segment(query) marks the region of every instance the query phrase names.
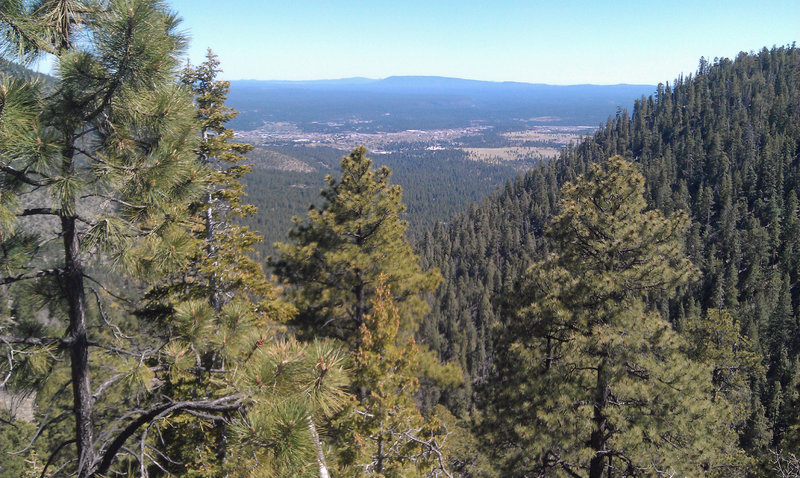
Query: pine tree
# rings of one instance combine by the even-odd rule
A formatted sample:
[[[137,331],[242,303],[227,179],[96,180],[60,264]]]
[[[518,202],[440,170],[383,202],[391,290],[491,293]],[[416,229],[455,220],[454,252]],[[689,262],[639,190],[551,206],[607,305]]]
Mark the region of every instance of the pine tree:
[[[400,319],[398,310],[393,304],[390,292],[383,284],[382,275],[369,312],[359,330],[358,346],[353,355],[353,376],[351,387],[355,392],[350,404],[334,422],[339,460],[337,476],[373,476],[390,477],[435,476],[438,472],[445,473],[446,460],[437,441],[439,432],[436,418],[424,419],[416,406],[415,395],[418,389],[419,350],[412,337],[400,338],[399,333]]]
[[[234,392],[228,379],[239,368],[248,366],[247,361],[258,343],[273,346],[272,333],[276,325],[291,315],[291,307],[281,301],[258,263],[247,255],[261,238],[248,228],[235,224],[236,218],[254,213],[254,207],[242,203],[243,188],[238,179],[250,169],[239,164],[252,145],[230,142],[234,133],[224,125],[236,116],[236,112],[225,106],[229,83],[218,81],[219,62],[210,50],[205,62],[196,68],[186,66],[181,79],[194,92],[200,139],[195,152],[202,167],[200,180],[206,192],[188,208],[193,214],[193,252],[186,266],[146,293],[146,306],[138,315],[164,324],[174,338],[166,350],[174,365],[164,386],[173,399],[203,396],[218,398]],[[183,415],[167,422],[160,429],[165,456],[172,458],[161,467],[188,476],[219,476],[226,459],[226,430],[231,423],[223,417],[216,417],[213,423],[202,417]],[[178,357],[194,357],[193,361],[179,360]]]
[[[763,455],[771,439],[771,433],[767,433],[764,412],[757,389],[753,390],[753,385],[763,378],[765,370],[760,357],[750,340],[740,332],[740,328],[729,311],[722,309],[708,310],[704,317],[691,318],[685,327],[684,334],[688,342],[688,354],[691,359],[712,366],[711,376],[713,388],[712,400],[726,400],[731,408],[734,426],[739,435],[739,442],[748,453],[757,458]]]
[[[328,336],[344,341],[354,358],[352,392],[354,399],[352,406],[335,420],[334,441],[342,443],[350,438],[360,437],[364,450],[357,452],[352,448],[360,443],[349,443],[342,451],[339,462],[348,473],[383,473],[387,470],[404,469],[410,460],[421,466],[418,459],[382,450],[381,440],[388,440],[402,450],[419,450],[424,441],[425,457],[439,452],[435,442],[423,438],[425,428],[413,428],[421,419],[408,391],[396,388],[400,381],[409,381],[404,386],[417,390],[414,375],[422,372],[413,362],[401,366],[420,319],[428,308],[421,294],[433,290],[440,280],[437,270],[423,272],[404,235],[406,223],[399,218],[404,209],[400,188],[389,184],[390,171],[385,167],[375,171],[363,145],[342,159],[342,179],[327,178],[328,185],[322,192],[324,202],[320,208],[311,208],[306,222],[297,221],[290,234],[295,244],[277,244],[281,257],[271,261],[278,275],[287,282],[298,309],[296,324],[302,336]],[[387,419],[396,412],[413,421],[410,428],[394,427],[374,435],[372,427],[398,423]],[[452,367],[430,366],[434,360],[426,360],[433,374],[453,374]],[[389,356],[381,357],[380,347],[388,346]],[[382,380],[376,376],[382,373],[389,373]],[[416,349],[428,359],[428,352]],[[396,397],[388,396],[393,392],[402,392]],[[379,381],[369,386],[367,382],[374,379]],[[346,467],[364,465],[356,470]]]
[[[684,342],[660,315],[645,304],[649,294],[671,292],[697,274],[683,252],[681,236],[688,219],[680,212],[666,218],[660,211],[645,211],[644,179],[631,163],[618,156],[608,160],[604,167],[594,166],[588,176],[562,188],[561,210],[547,230],[557,252],[528,270],[524,291],[527,299],[508,320],[497,350],[495,386],[488,389],[490,415],[484,425],[509,473],[523,474],[530,470],[548,474],[591,477],[645,475],[661,473],[734,475],[737,465],[736,440],[728,407],[712,400],[711,371],[707,365],[692,361],[684,354]]]
[[[155,423],[186,411],[214,416],[243,407],[240,394],[174,400],[161,390],[179,356],[170,353],[171,331],[155,323],[137,320],[130,312],[132,286],[118,272],[153,280],[165,272],[183,267],[195,242],[187,232],[189,205],[202,191],[202,169],[194,156],[196,121],[189,93],[177,80],[179,57],[187,40],[179,33],[179,19],[159,0],[138,0],[33,2],[0,1],[0,32],[4,54],[26,59],[49,54],[58,65],[58,75],[45,92],[39,84],[3,78],[0,90],[0,238],[4,265],[0,282],[13,304],[16,322],[2,328],[0,341],[11,377],[8,385],[36,390],[46,413],[40,417],[43,434],[53,440],[46,463],[79,478],[135,469],[143,476],[162,459],[152,456],[152,432]],[[135,435],[139,439],[138,456],[119,453]],[[180,318],[191,322],[199,316],[187,305]],[[73,433],[66,433],[68,421],[73,421]]]
[[[246,227],[236,225],[236,218],[254,213],[254,207],[242,203],[243,188],[238,179],[250,169],[240,164],[251,145],[230,142],[234,133],[224,125],[237,114],[225,105],[229,84],[216,80],[220,63],[210,51],[205,62],[196,68],[184,68],[183,80],[194,92],[201,137],[196,153],[201,164],[205,191],[201,200],[190,205],[194,221],[195,251],[184,268],[147,293],[147,306],[139,315],[164,324],[172,338],[164,353],[171,358],[171,369],[162,389],[175,400],[202,397],[220,398],[245,390],[243,405],[234,416],[180,415],[159,426],[161,453],[171,459],[158,467],[181,476],[213,477],[229,473],[263,476],[314,476],[315,463],[324,468],[325,460],[314,423],[338,411],[345,404],[346,355],[331,342],[299,343],[293,340],[276,340],[274,336],[293,313],[291,305],[283,302],[259,265],[247,255],[261,238]]]
[[[297,221],[288,235],[294,244],[276,244],[280,257],[270,261],[277,275],[292,286],[291,293],[298,308],[296,324],[303,334],[335,337],[357,346],[357,332],[371,311],[370,302],[375,295],[379,274],[386,273],[386,281],[401,317],[401,334],[413,333],[427,308],[421,294],[434,289],[440,280],[436,270],[423,271],[405,237],[406,223],[400,217],[404,209],[401,199],[401,188],[389,184],[390,171],[385,166],[375,171],[362,145],[343,158],[341,165],[342,176],[338,181],[329,175],[326,180],[328,184],[322,191],[324,202],[320,208],[311,207],[306,222]]]
[[[197,238],[204,240],[202,274],[208,278],[204,283],[208,290],[201,293],[217,311],[235,296],[270,296],[272,288],[258,264],[247,255],[262,238],[247,227],[237,225],[237,219],[253,215],[257,211],[254,206],[243,203],[244,189],[239,179],[251,171],[251,167],[242,163],[246,154],[254,148],[251,144],[231,142],[235,132],[225,124],[236,117],[237,113],[225,105],[231,83],[216,78],[220,71],[218,58],[209,49],[205,62],[195,68],[187,67],[182,73],[182,81],[191,88],[194,95],[200,127],[201,140],[196,152],[201,163],[205,166],[207,191],[202,201],[194,204],[191,208],[203,219],[197,223]]]

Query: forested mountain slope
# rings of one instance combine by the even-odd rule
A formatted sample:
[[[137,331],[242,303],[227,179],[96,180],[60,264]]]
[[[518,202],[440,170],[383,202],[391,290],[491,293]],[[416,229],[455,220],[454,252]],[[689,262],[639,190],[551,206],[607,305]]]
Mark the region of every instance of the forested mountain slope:
[[[492,164],[471,160],[465,152],[457,149],[432,151],[421,149],[374,156],[376,165],[389,167],[392,171],[392,182],[403,186],[403,199],[407,206],[406,218],[409,222],[409,235],[413,238],[420,236],[428,227],[463,209],[463,205],[485,197],[506,179],[522,170],[521,165],[511,161]],[[304,215],[309,205],[319,201],[319,191],[328,174],[337,175],[343,151],[327,147],[282,146],[284,147],[257,148],[247,156],[255,167],[243,180],[247,186],[247,202],[258,207],[259,213],[242,221],[264,235],[264,242],[254,246],[263,258],[275,253],[273,243],[284,240],[292,224],[291,217]],[[273,157],[296,161],[303,169],[294,171],[280,170],[266,163]]]
[[[646,178],[647,204],[668,213],[684,209],[692,219],[685,238],[688,255],[701,272],[700,279],[683,289],[676,300],[651,299],[680,332],[710,309],[727,309],[763,357],[764,373],[750,378],[754,397],[746,430],[739,432],[744,446],[756,440],[770,440],[773,445],[786,441],[798,414],[797,386],[800,339],[797,320],[800,303],[800,218],[797,205],[800,191],[800,51],[793,45],[708,62],[701,59],[697,73],[658,88],[655,95],[637,100],[632,112],[619,111],[591,137],[562,153],[558,159],[538,166],[477,206],[453,217],[447,226],[437,225],[418,246],[425,266],[438,266],[445,280],[433,299],[433,309],[420,332],[425,343],[438,352],[443,360],[458,360],[475,385],[489,379],[493,355],[492,330],[502,324],[504,304],[514,301],[521,275],[533,261],[543,257],[551,246],[541,234],[558,206],[561,185],[587,172],[590,165],[617,154],[633,159]],[[454,409],[473,408],[475,393],[469,386],[442,399]],[[434,388],[425,399],[433,401],[440,397]]]

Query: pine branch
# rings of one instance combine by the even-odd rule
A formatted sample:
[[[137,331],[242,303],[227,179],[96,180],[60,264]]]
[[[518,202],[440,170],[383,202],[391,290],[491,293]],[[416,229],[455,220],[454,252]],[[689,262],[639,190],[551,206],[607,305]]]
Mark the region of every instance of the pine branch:
[[[46,208],[31,208],[29,209],[24,209],[21,213],[17,214],[18,217],[38,215],[47,215],[60,216],[62,212],[60,209]]]
[[[126,304],[131,304],[132,302],[130,299],[120,296],[112,292],[107,288],[99,281],[88,275],[89,274],[82,274],[84,278],[96,284],[106,293],[118,300]],[[99,305],[99,295],[95,295],[98,301],[98,307]]]
[[[107,161],[98,156],[80,148],[74,147],[73,149],[79,153],[94,161],[114,169],[125,171],[134,172],[140,169],[135,167],[130,167],[119,165],[114,164]]]
[[[62,448],[69,444],[76,443],[78,439],[70,439],[59,444],[50,455],[42,470],[40,478],[44,478],[47,476],[46,471],[48,467],[52,464],[55,458]],[[57,476],[59,470],[66,466],[67,462],[65,462],[54,474],[53,476]]]
[[[55,56],[58,52],[50,45],[43,42],[38,38],[27,33],[25,28],[12,16],[8,15],[5,11],[0,10],[0,23],[4,23],[9,28],[21,39],[24,40],[20,43],[26,43],[30,45],[35,45],[35,48]]]
[[[6,165],[2,165],[4,166],[0,166],[0,170],[9,174],[13,176],[19,180],[29,185],[36,186],[45,186],[48,184],[42,181],[38,181],[32,178],[23,172]]]
[[[111,377],[96,388],[94,393],[92,395],[92,399],[96,402],[99,397],[108,389],[115,383],[124,378],[130,375],[128,373],[120,373]]]
[[[241,395],[234,395],[215,400],[186,401],[161,404],[144,412],[118,435],[103,454],[99,465],[92,476],[104,475],[108,472],[113,461],[119,451],[124,444],[141,426],[150,422],[161,416],[166,416],[172,413],[186,411],[215,412],[219,413],[233,411],[241,408],[243,404]]]
[[[138,205],[127,202],[121,199],[105,195],[99,194],[88,194],[80,197],[80,199],[84,199],[92,197],[96,197],[104,199],[108,201],[116,203],[129,208],[134,209],[142,210],[147,209],[147,206],[142,205]]]
[[[116,75],[109,86],[103,98],[97,108],[83,117],[84,121],[91,121],[98,117],[108,106],[111,102],[113,96],[123,84],[123,77],[128,71],[128,66],[131,60],[132,53],[132,45],[134,34],[135,20],[129,16],[127,29],[125,35],[125,42],[124,55],[117,68]]]
[[[47,269],[25,274],[20,274],[15,276],[11,276],[0,278],[0,285],[5,285],[21,281],[39,278],[49,276],[55,276],[60,274],[64,271],[58,267],[53,269]]]

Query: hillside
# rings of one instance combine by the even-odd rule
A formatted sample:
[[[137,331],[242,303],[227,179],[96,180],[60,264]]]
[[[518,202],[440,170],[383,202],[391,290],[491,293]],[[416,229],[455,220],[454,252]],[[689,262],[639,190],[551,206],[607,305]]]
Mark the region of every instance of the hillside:
[[[392,171],[392,182],[403,186],[403,198],[407,208],[404,217],[410,224],[410,234],[417,237],[427,228],[462,210],[464,205],[479,201],[520,171],[535,164],[536,160],[510,161],[493,164],[472,160],[461,150],[432,150],[419,149],[374,156],[376,164],[390,167]],[[339,175],[338,165],[343,155],[341,150],[325,147],[281,146],[283,147],[257,148],[248,155],[254,170],[244,178],[247,188],[247,202],[258,207],[258,211],[254,216],[242,219],[245,223],[262,234],[265,240],[256,247],[262,258],[272,254],[274,241],[285,241],[293,216],[302,217],[310,205],[319,202],[319,191],[324,184],[326,175]]]
[[[471,385],[442,397],[434,386],[426,398],[431,404],[440,398],[456,411],[475,407],[475,386],[493,381],[492,368],[495,331],[504,327],[504,312],[515,299],[521,275],[533,261],[543,258],[552,248],[542,232],[557,209],[561,186],[587,172],[590,166],[617,153],[634,160],[646,178],[647,204],[668,213],[684,209],[692,220],[685,239],[688,255],[701,271],[700,278],[671,302],[653,297],[654,305],[680,332],[708,310],[727,309],[734,316],[739,329],[755,346],[763,361],[765,373],[749,377],[753,398],[747,406],[747,422],[739,431],[744,448],[753,454],[757,434],[772,447],[797,441],[799,332],[798,313],[800,306],[800,220],[798,205],[800,174],[800,51],[794,45],[701,64],[697,73],[658,87],[654,95],[637,100],[631,111],[622,110],[591,137],[562,153],[557,160],[539,165],[485,201],[433,228],[419,247],[425,267],[437,266],[445,279],[432,302],[433,310],[420,333],[422,340],[439,353],[441,359],[458,361],[471,378]]]
[[[0,58],[0,75],[6,74],[10,76],[21,78],[31,81],[34,80],[42,81],[47,85],[53,84],[53,77],[36,72],[16,63],[11,62],[3,58]]]

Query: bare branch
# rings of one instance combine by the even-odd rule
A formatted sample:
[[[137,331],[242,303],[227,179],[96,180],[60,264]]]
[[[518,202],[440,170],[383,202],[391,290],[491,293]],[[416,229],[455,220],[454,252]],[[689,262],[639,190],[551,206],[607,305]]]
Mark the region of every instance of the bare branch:
[[[127,304],[131,304],[132,301],[129,299],[118,295],[112,292],[108,289],[100,282],[92,277],[84,273],[83,277],[98,285],[103,291],[116,299],[121,301]]]
[[[15,169],[9,166],[2,165],[4,166],[0,166],[0,170],[9,174],[13,176],[19,180],[27,184],[34,186],[45,186],[48,184],[45,182],[36,180],[30,177],[23,172]]]
[[[64,446],[77,442],[77,439],[71,439],[63,442],[51,453],[48,459],[43,468],[41,473],[40,478],[44,478],[46,476],[46,472],[47,468],[51,465],[56,456]]]
[[[144,412],[124,429],[119,434],[103,454],[100,462],[94,474],[102,475],[107,473],[116,455],[127,440],[143,425],[163,416],[167,416],[172,413],[184,411],[219,412],[227,412],[237,410],[243,406],[242,398],[239,394],[214,400],[187,401],[164,403]]]
[[[413,435],[409,432],[404,432],[403,435],[409,439],[427,448],[431,452],[437,455],[437,459],[441,470],[448,478],[453,478],[452,474],[448,471],[446,467],[444,462],[444,458],[442,453],[435,441],[425,441],[418,438]]]
[[[0,336],[0,342],[6,345],[17,344],[39,346],[57,345],[60,346],[69,346],[74,341],[70,338],[64,338],[46,337],[42,338],[34,337],[24,337]]]
[[[95,391],[92,396],[93,401],[95,401],[109,388],[115,383],[129,375],[128,373],[120,373],[111,377],[101,384]]]
[[[37,215],[51,215],[58,216],[62,213],[60,209],[46,208],[32,208],[26,209],[16,215],[19,217]]]
[[[46,269],[33,272],[25,274],[21,274],[14,276],[9,276],[0,278],[0,285],[4,285],[26,280],[34,279],[48,276],[52,276],[60,274],[63,270],[59,268],[55,268],[53,269]]]

